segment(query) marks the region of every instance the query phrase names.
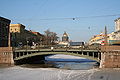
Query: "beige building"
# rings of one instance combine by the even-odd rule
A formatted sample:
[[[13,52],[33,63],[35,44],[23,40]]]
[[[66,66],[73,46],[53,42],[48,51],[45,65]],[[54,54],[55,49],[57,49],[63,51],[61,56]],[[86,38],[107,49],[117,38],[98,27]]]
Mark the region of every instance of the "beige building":
[[[115,32],[112,32],[110,36],[111,40],[120,40],[120,18],[119,18],[115,20]]]
[[[119,18],[115,20],[115,32],[111,34],[113,35],[111,35],[114,39],[115,40],[120,40],[120,18]]]
[[[17,33],[15,32],[19,33],[23,33],[25,29],[25,26],[21,24],[10,24],[10,32],[13,33]]]
[[[119,18],[115,20],[115,32],[120,31],[120,18]]]

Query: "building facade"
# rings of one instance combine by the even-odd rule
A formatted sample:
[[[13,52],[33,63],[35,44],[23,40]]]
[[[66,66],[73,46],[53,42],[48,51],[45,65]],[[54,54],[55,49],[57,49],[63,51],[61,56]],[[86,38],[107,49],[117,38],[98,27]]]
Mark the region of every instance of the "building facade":
[[[6,47],[10,46],[10,42],[9,33],[9,25],[11,21],[8,19],[1,17],[0,18],[0,47]]]
[[[120,31],[120,18],[119,18],[115,20],[115,32]]]
[[[25,26],[21,24],[10,24],[10,28],[11,38],[11,46],[14,47],[18,46],[20,44],[25,44],[26,43],[25,40],[26,42],[25,37]]]
[[[111,35],[114,39],[115,40],[120,40],[120,18],[119,18],[115,20],[115,32],[111,34],[113,35]]]
[[[11,45],[14,47],[22,46],[26,45],[33,46],[31,45],[36,44],[40,42],[42,38],[42,35],[38,32],[34,32],[30,30],[26,30],[24,25],[20,24],[10,24],[10,28],[11,38]]]
[[[73,48],[83,48],[84,46],[84,42],[70,42],[70,46],[68,47]]]
[[[101,34],[93,36],[89,41],[89,45],[97,44],[104,45],[104,34],[102,32]]]
[[[117,19],[113,21],[115,21],[115,31],[109,34],[108,35],[108,41],[109,45],[120,45],[120,18]],[[96,35],[89,40],[89,43],[90,45],[96,43],[103,44],[104,46],[104,34],[100,35],[102,34],[98,35]]]
[[[111,39],[110,40],[110,44],[116,45],[120,45],[120,18],[119,18],[115,20],[115,32],[112,32],[110,37]]]

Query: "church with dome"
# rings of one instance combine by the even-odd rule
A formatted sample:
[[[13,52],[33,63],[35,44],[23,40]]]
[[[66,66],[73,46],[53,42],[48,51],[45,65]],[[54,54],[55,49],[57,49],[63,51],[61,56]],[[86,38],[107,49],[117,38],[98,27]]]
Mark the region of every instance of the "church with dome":
[[[58,45],[62,47],[68,47],[69,45],[69,37],[67,33],[65,32],[64,32],[62,37],[62,41],[61,42],[60,40]]]
[[[69,38],[67,33],[65,31],[62,37],[62,42],[69,42]]]

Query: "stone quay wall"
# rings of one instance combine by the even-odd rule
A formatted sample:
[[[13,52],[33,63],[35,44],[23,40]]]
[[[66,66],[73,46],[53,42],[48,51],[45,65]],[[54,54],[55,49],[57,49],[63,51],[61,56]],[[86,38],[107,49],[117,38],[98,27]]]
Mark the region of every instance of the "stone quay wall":
[[[14,64],[13,56],[13,52],[12,47],[0,47],[0,64]]]
[[[102,46],[101,49],[101,57],[100,68],[120,68],[120,46]]]

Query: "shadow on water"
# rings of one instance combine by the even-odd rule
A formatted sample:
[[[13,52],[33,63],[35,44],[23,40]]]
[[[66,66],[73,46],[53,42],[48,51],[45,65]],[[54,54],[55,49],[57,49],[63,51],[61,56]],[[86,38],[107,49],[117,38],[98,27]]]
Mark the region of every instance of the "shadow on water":
[[[45,63],[33,64],[25,64],[19,65],[19,66],[27,68],[55,68],[62,69],[75,70],[86,70],[94,68],[96,68],[100,65],[96,62],[64,62],[54,61],[56,62],[52,61],[45,61]]]

